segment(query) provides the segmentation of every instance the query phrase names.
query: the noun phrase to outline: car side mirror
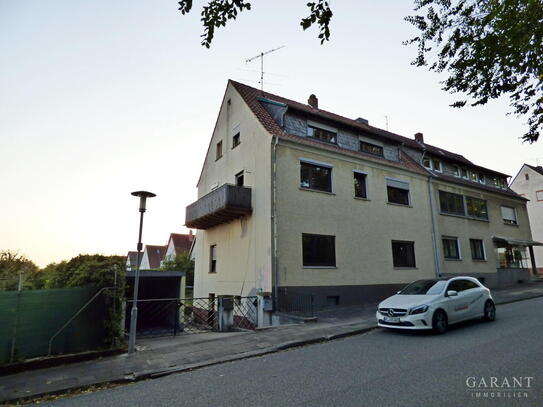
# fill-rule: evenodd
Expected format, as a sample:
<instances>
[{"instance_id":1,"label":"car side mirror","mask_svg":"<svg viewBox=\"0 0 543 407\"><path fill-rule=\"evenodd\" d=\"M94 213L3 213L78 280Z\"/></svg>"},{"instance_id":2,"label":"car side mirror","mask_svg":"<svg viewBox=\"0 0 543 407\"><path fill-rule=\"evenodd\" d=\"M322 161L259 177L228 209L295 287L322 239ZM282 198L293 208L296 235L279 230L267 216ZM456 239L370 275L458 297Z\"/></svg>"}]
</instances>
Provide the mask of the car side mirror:
<instances>
[{"instance_id":1,"label":"car side mirror","mask_svg":"<svg viewBox=\"0 0 543 407\"><path fill-rule=\"evenodd\" d=\"M453 290L449 290L446 295L447 297L451 297L458 296L458 292Z\"/></svg>"}]
</instances>

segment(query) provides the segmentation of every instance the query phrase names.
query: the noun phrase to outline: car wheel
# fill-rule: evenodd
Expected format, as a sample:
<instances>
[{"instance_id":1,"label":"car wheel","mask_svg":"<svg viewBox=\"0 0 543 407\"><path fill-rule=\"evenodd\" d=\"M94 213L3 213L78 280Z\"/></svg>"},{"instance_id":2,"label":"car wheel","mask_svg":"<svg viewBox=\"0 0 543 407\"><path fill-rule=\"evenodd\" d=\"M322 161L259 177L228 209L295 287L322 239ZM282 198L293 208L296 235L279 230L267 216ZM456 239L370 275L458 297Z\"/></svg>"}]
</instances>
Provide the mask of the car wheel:
<instances>
[{"instance_id":1,"label":"car wheel","mask_svg":"<svg viewBox=\"0 0 543 407\"><path fill-rule=\"evenodd\" d=\"M434 332L438 334L442 334L442 333L446 332L448 324L447 316L445 312L441 310L437 310L434 314L432 320L432 327Z\"/></svg>"},{"instance_id":2,"label":"car wheel","mask_svg":"<svg viewBox=\"0 0 543 407\"><path fill-rule=\"evenodd\" d=\"M484 313L483 319L486 321L494 321L496 317L496 309L494 304L493 301L489 300L485 302Z\"/></svg>"}]
</instances>

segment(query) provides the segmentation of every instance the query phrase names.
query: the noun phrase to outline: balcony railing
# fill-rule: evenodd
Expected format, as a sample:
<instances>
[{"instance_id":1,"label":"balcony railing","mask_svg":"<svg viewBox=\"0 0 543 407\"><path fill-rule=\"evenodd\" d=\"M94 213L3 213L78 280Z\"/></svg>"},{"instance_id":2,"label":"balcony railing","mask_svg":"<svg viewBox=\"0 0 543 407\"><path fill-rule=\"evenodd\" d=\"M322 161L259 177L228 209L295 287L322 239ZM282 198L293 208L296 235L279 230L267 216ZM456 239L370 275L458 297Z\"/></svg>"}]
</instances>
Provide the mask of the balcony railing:
<instances>
[{"instance_id":1,"label":"balcony railing","mask_svg":"<svg viewBox=\"0 0 543 407\"><path fill-rule=\"evenodd\" d=\"M230 184L225 184L220 187L210 192L193 203L186 208L185 226L198 229L207 229L233 220L248 215L252 213L251 196L251 188L237 186Z\"/></svg>"}]
</instances>

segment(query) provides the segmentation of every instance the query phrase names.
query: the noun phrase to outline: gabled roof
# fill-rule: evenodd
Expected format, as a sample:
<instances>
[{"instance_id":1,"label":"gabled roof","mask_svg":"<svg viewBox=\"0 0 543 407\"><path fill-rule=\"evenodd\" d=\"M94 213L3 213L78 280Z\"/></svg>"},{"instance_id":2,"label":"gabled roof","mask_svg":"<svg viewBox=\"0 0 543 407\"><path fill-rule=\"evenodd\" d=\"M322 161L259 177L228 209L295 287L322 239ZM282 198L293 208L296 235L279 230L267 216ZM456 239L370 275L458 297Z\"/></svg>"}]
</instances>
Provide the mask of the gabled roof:
<instances>
[{"instance_id":1,"label":"gabled roof","mask_svg":"<svg viewBox=\"0 0 543 407\"><path fill-rule=\"evenodd\" d=\"M189 234L181 234L171 233L169 238L168 245L172 242L175 250L176 255L185 252L189 252L195 235Z\"/></svg>"},{"instance_id":2,"label":"gabled roof","mask_svg":"<svg viewBox=\"0 0 543 407\"><path fill-rule=\"evenodd\" d=\"M487 185L473 182L457 177L433 171L430 171L435 178L444 180L445 181L456 184L477 189L481 189L486 191L508 196L524 200L528 200L515 192L509 188L505 189L500 189Z\"/></svg>"},{"instance_id":3,"label":"gabled roof","mask_svg":"<svg viewBox=\"0 0 543 407\"><path fill-rule=\"evenodd\" d=\"M421 151L425 150L438 157L446 158L459 164L498 175L508 177L508 175L475 164L463 156L429 144L421 143L409 138L330 112L266 92L235 81L229 81L239 93L261 123L271 134L306 144L314 144L323 147L324 144L307 139L289 135L283 130L260 103L259 98L265 98L286 105L289 109L298 111L306 115L323 119L372 135L385 139L391 142ZM362 153L357 153L368 159L379 161L385 161L389 164L394 165L392 162ZM331 145L326 147L348 153L354 153L354 151ZM407 166L404 161L401 166ZM417 168L416 172L420 172Z\"/></svg>"},{"instance_id":4,"label":"gabled roof","mask_svg":"<svg viewBox=\"0 0 543 407\"><path fill-rule=\"evenodd\" d=\"M145 245L145 253L146 251L148 256L149 262L149 266L152 270L160 267L160 263L164 256L167 248L167 246Z\"/></svg>"},{"instance_id":5,"label":"gabled roof","mask_svg":"<svg viewBox=\"0 0 543 407\"><path fill-rule=\"evenodd\" d=\"M135 266L137 262L137 259L138 255L137 251L129 251L127 255L127 262L129 262L131 266ZM140 261L141 263L141 259L140 257ZM141 257L143 257L142 255Z\"/></svg>"},{"instance_id":6,"label":"gabled roof","mask_svg":"<svg viewBox=\"0 0 543 407\"><path fill-rule=\"evenodd\" d=\"M543 175L543 166L532 166L528 164L525 164L525 165L541 175Z\"/></svg>"},{"instance_id":7,"label":"gabled roof","mask_svg":"<svg viewBox=\"0 0 543 407\"><path fill-rule=\"evenodd\" d=\"M281 103L298 107L304 105L266 92L263 92L258 89L230 80L230 82L238 92L263 126L270 134L278 136L282 139L291 141L296 143L314 146L320 148L338 152L360 158L361 157L368 161L379 162L390 166L402 168L421 174L427 175L424 169L413 160L405 154L401 154L399 162L392 161L362 152L346 149L336 145L323 143L306 138L291 135L284 131L261 104L259 99L266 98ZM329 115L340 117L331 113L326 112ZM314 109L309 107L308 109ZM320 112L324 112L317 109Z\"/></svg>"}]
</instances>

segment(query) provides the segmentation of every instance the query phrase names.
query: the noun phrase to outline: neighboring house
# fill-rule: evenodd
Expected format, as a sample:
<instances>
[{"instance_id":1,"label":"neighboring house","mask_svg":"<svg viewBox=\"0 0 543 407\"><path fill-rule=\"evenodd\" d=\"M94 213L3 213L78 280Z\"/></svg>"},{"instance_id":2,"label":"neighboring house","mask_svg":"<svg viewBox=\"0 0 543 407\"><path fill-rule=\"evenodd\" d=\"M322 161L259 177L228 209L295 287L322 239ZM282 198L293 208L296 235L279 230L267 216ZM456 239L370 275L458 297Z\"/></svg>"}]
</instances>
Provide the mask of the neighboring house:
<instances>
[{"instance_id":1,"label":"neighboring house","mask_svg":"<svg viewBox=\"0 0 543 407\"><path fill-rule=\"evenodd\" d=\"M193 244L194 236L191 229L188 234L181 234L171 233L168 242L167 247L163 261L174 260L177 255L184 253L189 253Z\"/></svg>"},{"instance_id":2,"label":"neighboring house","mask_svg":"<svg viewBox=\"0 0 543 407\"><path fill-rule=\"evenodd\" d=\"M160 268L161 262L164 257L166 250L167 246L145 245L144 251L140 265L140 269L145 270L149 270L156 269Z\"/></svg>"},{"instance_id":3,"label":"neighboring house","mask_svg":"<svg viewBox=\"0 0 543 407\"><path fill-rule=\"evenodd\" d=\"M511 183L511 188L520 195L528 199L527 208L534 240L543 242L543 167L524 164L519 171ZM543 247L534 247L536 263L539 273L543 275Z\"/></svg>"},{"instance_id":4,"label":"neighboring house","mask_svg":"<svg viewBox=\"0 0 543 407\"><path fill-rule=\"evenodd\" d=\"M525 200L506 187L508 175L478 166L462 156L424 143L422 133L411 139L371 126L362 118L353 120L319 109L317 97L311 95L306 105L229 80L198 183L198 200L186 208L186 226L198 229L195 246L195 297L206 297L211 294L252 295L259 291L270 292L283 299L311 293L316 307L376 302L413 280L447 274L468 274L477 276L493 287L527 279L526 248L532 244Z\"/></svg>"},{"instance_id":5,"label":"neighboring house","mask_svg":"<svg viewBox=\"0 0 543 407\"><path fill-rule=\"evenodd\" d=\"M126 270L128 271L137 269L136 268L138 258L138 254L137 251L130 251L127 253L126 262ZM140 265L141 263L141 258L140 260Z\"/></svg>"}]
</instances>

